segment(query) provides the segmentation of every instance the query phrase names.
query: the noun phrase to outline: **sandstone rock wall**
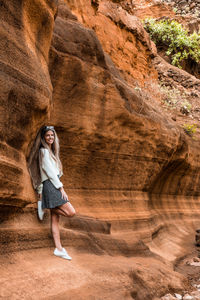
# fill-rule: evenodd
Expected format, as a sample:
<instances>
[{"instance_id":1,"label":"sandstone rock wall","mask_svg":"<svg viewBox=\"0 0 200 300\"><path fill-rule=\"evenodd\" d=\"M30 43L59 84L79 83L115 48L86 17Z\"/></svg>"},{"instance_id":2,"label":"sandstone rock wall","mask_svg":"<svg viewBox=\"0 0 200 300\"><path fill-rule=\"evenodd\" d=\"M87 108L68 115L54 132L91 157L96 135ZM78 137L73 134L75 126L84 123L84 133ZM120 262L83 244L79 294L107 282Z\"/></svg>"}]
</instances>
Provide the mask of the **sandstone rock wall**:
<instances>
[{"instance_id":1,"label":"sandstone rock wall","mask_svg":"<svg viewBox=\"0 0 200 300\"><path fill-rule=\"evenodd\" d=\"M200 28L200 22L199 9L200 3L197 1L193 1L187 0L189 1L169 0L163 0L147 1L149 0L139 1L124 0L120 2L120 6L124 9L129 13L136 16L141 19L148 17L158 18L167 17L177 20L185 25L192 33L195 29L198 32Z\"/></svg>"},{"instance_id":2,"label":"sandstone rock wall","mask_svg":"<svg viewBox=\"0 0 200 300\"><path fill-rule=\"evenodd\" d=\"M82 0L77 1L79 2L69 1L65 1L71 10L77 17L79 21L86 26L94 30L98 37L99 41L100 41L105 52L110 55L115 65L123 75L127 81L134 85L136 81L143 85L146 80L156 80L157 74L152 64L151 58L156 54L155 45L150 41L149 37L144 30L142 25L137 17L130 14L118 4L111 1L97 1L89 2Z\"/></svg>"},{"instance_id":3,"label":"sandstone rock wall","mask_svg":"<svg viewBox=\"0 0 200 300\"><path fill-rule=\"evenodd\" d=\"M140 230L145 238L151 239L151 235L160 225L159 218L165 215L178 218L183 214L194 217L190 207L198 208L199 182L199 171L198 143L186 137L182 130L163 114L157 104L148 103L137 94L133 85L126 81L126 67L120 72L102 46L93 30L83 26L71 12L64 2L60 2L58 15L56 19L51 49L49 55L49 72L47 68L49 50L54 19L57 9L55 3L50 7L42 2L34 2L23 6L20 14L21 27L12 24L12 30L16 31L16 40L23 48L15 60L11 61L12 56L9 51L13 51L13 56L18 48L13 46L8 34L8 51L3 55L6 65L13 66L8 75L3 74L3 80L9 75L9 81L4 87L3 115L7 116L10 123L2 122L2 165L10 176L5 183L2 173L2 194L1 199L2 211L10 212L8 206L16 210L16 207L23 207L36 201L30 182L26 167L25 159L28 155L37 129L49 119L55 125L61 140L61 155L64 165L65 175L63 180L69 195L80 214L89 217L98 218L111 224L110 232L121 230ZM141 26L136 19L122 18L124 13L119 15L119 9L112 5L110 15L115 30L119 28L121 17L126 23L126 29L121 29L124 35L130 29L129 34L141 43L150 53L149 60L156 53L147 35L143 35ZM85 19L83 2L77 7L71 2L71 6L79 18ZM108 3L103 2L100 15L97 19L102 21L108 13ZM6 21L11 19L7 16L14 8L14 4L9 6L5 4L4 8L7 13ZM40 6L39 22L34 23L35 11ZM15 95L6 107L9 88L11 90L10 95ZM13 73L18 69L18 75L13 84ZM24 81L20 85L16 80L21 80L22 68ZM72 222L66 226L77 226L77 222ZM92 6L84 5L88 9L93 10ZM53 86L53 101L51 95L52 89L51 82ZM1 220L8 218L5 213ZM22 114L18 109L26 109ZM19 89L21 97L19 101ZM4 128L9 125L8 130Z\"/></svg>"},{"instance_id":4,"label":"sandstone rock wall","mask_svg":"<svg viewBox=\"0 0 200 300\"><path fill-rule=\"evenodd\" d=\"M7 207L23 207L35 199L26 165L26 156L29 151L28 145L35 135L38 129L47 117L52 93L52 88L48 70L48 56L52 33L55 13L57 8L55 0L50 2L37 0L33 1L22 1L19 3L16 1L1 1L0 17L1 19L1 88L1 102L0 137L1 137L0 150L1 188L0 197L1 213ZM4 217L7 217L5 213Z\"/></svg>"},{"instance_id":5,"label":"sandstone rock wall","mask_svg":"<svg viewBox=\"0 0 200 300\"><path fill-rule=\"evenodd\" d=\"M111 225L111 232L118 230L137 230L138 226L137 222L140 220L140 229L145 230L146 225L146 238L160 226L159 216L170 218L178 218L184 214L190 215L190 207L198 208L199 182L199 169L198 142L191 141L176 124L165 117L156 105L153 107L137 96L134 88L127 84L100 45L93 31L82 26L62 4L55 23L54 33L50 55L50 72L52 80L54 105L51 115L52 122L57 126L61 140L61 154L64 162L65 176L65 185L79 212L86 215L108 221Z\"/></svg>"},{"instance_id":6,"label":"sandstone rock wall","mask_svg":"<svg viewBox=\"0 0 200 300\"><path fill-rule=\"evenodd\" d=\"M21 6L15 2L4 2L0 11L2 19L2 70L1 77L2 89L0 134L1 138L1 183L0 206L1 210L0 229L0 253L39 248L53 246L49 233L48 215L42 224L36 218L36 198L33 191L27 169L26 162L35 135L40 126L48 122L55 126L61 142L61 157L64 167L63 182L70 199L77 210L77 217L71 220L62 220L61 233L65 244L89 253L128 256L139 256L139 270L145 260L142 256L153 257L150 265L155 269L156 278L162 278L162 284L158 285L163 292L164 262L161 269L155 266L157 261L163 260L151 252L153 251L171 262L183 254L182 241L199 223L199 143L184 134L182 129L162 111L157 101L148 101L136 92L137 83L156 79L161 72L162 66L155 62L156 50L137 18L131 16L115 4L104 1L96 4L85 1L59 1L58 13L56 2L34 0L22 2ZM152 299L156 284L152 281L146 293L144 283L149 280L149 266L144 266L142 275L137 271L126 270L138 283L135 287L145 291L144 296L137 296L136 300Z\"/></svg>"}]
</instances>

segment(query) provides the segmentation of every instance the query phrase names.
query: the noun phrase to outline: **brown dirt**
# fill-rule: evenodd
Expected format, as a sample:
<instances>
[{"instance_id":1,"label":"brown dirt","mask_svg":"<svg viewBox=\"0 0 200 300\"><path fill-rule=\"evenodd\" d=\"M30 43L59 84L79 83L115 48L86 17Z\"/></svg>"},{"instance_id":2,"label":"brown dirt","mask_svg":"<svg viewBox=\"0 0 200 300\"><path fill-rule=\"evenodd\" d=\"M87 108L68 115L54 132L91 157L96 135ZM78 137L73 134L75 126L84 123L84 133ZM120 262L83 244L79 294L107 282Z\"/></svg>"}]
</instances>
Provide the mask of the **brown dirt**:
<instances>
[{"instance_id":1,"label":"brown dirt","mask_svg":"<svg viewBox=\"0 0 200 300\"><path fill-rule=\"evenodd\" d=\"M56 299L73 299L78 300L93 299L98 300L107 299L136 299L140 300L151 299L162 292L166 292L166 286L169 285L168 289L180 289L182 277L175 273L164 263L160 261L158 266L158 261L152 258L144 258L134 257L128 258L120 256L98 256L90 254L85 254L78 252L74 249L68 247L68 251L73 258L71 262L52 256L53 248L44 249L24 251L0 257L1 272L0 285L0 299ZM154 280L157 282L156 286Z\"/></svg>"}]
</instances>

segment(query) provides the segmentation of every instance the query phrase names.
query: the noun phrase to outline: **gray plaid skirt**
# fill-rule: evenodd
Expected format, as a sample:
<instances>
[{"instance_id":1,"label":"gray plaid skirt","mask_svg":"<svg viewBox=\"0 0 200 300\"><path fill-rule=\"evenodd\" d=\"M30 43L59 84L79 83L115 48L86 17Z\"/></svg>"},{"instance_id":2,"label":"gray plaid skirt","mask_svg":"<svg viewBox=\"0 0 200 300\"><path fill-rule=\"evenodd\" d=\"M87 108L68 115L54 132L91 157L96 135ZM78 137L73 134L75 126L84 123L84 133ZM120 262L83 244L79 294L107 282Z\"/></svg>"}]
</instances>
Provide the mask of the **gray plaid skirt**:
<instances>
[{"instance_id":1,"label":"gray plaid skirt","mask_svg":"<svg viewBox=\"0 0 200 300\"><path fill-rule=\"evenodd\" d=\"M59 189L56 189L55 187L49 179L43 182L42 199L42 207L43 209L47 208L49 209L57 207L68 202L70 201L68 200L64 200L62 197L62 195Z\"/></svg>"}]
</instances>

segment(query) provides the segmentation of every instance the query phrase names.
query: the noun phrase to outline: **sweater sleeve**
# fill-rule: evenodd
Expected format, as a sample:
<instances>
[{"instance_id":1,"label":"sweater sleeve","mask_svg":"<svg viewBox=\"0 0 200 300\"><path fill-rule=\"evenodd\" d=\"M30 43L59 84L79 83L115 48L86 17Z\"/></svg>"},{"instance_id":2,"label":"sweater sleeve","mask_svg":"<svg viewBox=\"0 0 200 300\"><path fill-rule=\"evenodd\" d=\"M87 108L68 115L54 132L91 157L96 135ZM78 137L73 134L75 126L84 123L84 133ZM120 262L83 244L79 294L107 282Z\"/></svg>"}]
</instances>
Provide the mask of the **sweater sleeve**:
<instances>
[{"instance_id":1,"label":"sweater sleeve","mask_svg":"<svg viewBox=\"0 0 200 300\"><path fill-rule=\"evenodd\" d=\"M41 153L41 166L42 170L46 173L47 176L54 186L58 189L63 186L62 182L59 179L55 171L55 169L52 163L50 158L50 154L48 150L43 148L44 149L40 149Z\"/></svg>"}]
</instances>

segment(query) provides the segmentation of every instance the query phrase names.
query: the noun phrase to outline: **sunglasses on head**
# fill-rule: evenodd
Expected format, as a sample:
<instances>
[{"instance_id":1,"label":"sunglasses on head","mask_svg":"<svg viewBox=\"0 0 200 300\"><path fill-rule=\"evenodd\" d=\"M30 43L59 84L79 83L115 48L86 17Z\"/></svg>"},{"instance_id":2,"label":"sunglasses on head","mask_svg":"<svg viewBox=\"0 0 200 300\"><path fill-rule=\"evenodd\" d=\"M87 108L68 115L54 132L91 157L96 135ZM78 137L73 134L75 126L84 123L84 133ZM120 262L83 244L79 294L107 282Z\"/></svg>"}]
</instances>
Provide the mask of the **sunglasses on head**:
<instances>
[{"instance_id":1,"label":"sunglasses on head","mask_svg":"<svg viewBox=\"0 0 200 300\"><path fill-rule=\"evenodd\" d=\"M47 130L49 129L52 130L50 129L54 130L54 126L44 126L46 127L43 129Z\"/></svg>"}]
</instances>

